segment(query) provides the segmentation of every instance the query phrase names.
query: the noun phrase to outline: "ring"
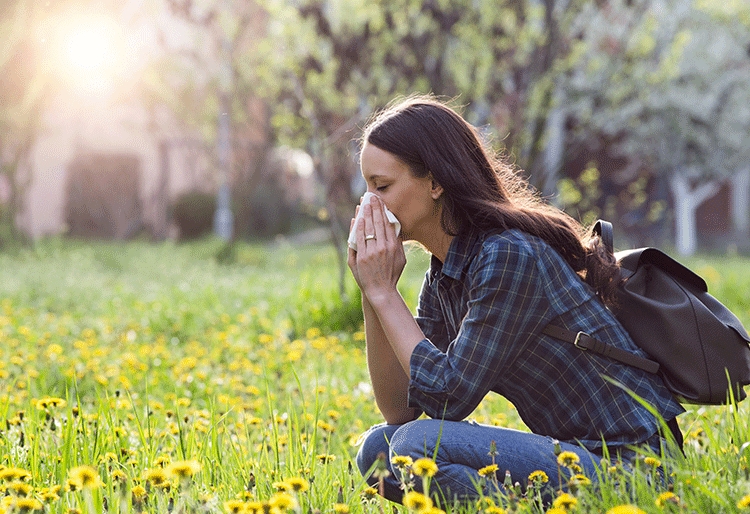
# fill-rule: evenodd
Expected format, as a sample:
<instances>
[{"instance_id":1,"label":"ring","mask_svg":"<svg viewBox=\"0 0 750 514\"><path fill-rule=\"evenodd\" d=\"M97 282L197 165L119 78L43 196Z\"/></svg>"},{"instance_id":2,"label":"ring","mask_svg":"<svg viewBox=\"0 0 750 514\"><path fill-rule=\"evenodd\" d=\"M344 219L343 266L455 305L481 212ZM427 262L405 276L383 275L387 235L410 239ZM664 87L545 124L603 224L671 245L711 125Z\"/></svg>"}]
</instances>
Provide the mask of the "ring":
<instances>
[{"instance_id":1,"label":"ring","mask_svg":"<svg viewBox=\"0 0 750 514\"><path fill-rule=\"evenodd\" d=\"M365 241L371 240L375 240L376 238L377 237L373 234L369 234L371 235L366 235L364 239L365 239Z\"/></svg>"}]
</instances>

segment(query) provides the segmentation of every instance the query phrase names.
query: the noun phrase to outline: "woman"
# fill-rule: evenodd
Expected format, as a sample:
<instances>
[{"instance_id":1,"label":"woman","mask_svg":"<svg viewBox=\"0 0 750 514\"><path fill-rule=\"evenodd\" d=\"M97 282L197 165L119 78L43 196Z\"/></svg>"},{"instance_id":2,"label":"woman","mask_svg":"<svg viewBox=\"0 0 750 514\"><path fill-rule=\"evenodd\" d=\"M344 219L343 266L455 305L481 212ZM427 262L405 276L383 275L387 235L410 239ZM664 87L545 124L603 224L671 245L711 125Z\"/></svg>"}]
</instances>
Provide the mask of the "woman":
<instances>
[{"instance_id":1,"label":"woman","mask_svg":"<svg viewBox=\"0 0 750 514\"><path fill-rule=\"evenodd\" d=\"M605 306L613 301L617 265L596 238L586 241L581 227L570 217L539 199L509 165L494 159L482 144L476 130L449 107L430 97L414 97L394 104L374 118L364 132L360 166L369 191L379 196L363 207L362 219L351 225L357 236L357 251L349 250L348 264L362 292L368 367L378 407L386 422L368 430L356 460L363 475L371 472L379 454L434 458L439 468L432 482L445 498L469 498L478 496L479 469L495 462L501 474L508 469L513 481L525 484L532 471L546 471L552 487L557 485L556 450L575 452L586 475L596 480L596 468L606 451L632 459L634 446L645 445L659 452L663 442L659 421L632 393L648 404L666 421L684 411L658 377L574 347L541 332L551 322L645 357ZM395 286L406 262L401 240L418 241L432 256L414 318ZM463 421L490 390L511 400L531 433ZM403 499L397 473L391 472L384 484L384 495L395 502ZM386 219L386 206L402 224L400 238ZM372 485L379 479L370 474L368 480Z\"/></svg>"}]
</instances>

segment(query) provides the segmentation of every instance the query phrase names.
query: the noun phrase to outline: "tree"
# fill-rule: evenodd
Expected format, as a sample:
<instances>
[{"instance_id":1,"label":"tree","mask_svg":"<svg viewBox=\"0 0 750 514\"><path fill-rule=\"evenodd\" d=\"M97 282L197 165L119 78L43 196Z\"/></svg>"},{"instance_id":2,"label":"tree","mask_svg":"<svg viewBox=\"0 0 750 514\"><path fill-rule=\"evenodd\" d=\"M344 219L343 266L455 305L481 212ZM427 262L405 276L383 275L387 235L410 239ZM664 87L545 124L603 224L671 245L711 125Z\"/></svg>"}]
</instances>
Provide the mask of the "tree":
<instances>
[{"instance_id":1,"label":"tree","mask_svg":"<svg viewBox=\"0 0 750 514\"><path fill-rule=\"evenodd\" d=\"M717 191L721 182L741 171L750 160L750 147L743 139L750 131L750 93L746 86L750 77L750 33L747 29L750 8L739 2L718 5L708 2L687 3L674 0L611 1L608 9L593 10L580 21L587 26L581 65L572 69L564 85L569 115L578 124L572 140L580 142L597 132L613 144L615 151L640 165L652 168L669 187L674 198L676 227L675 240L678 252L688 255L696 250L695 211L699 205Z\"/></svg>"}]
</instances>

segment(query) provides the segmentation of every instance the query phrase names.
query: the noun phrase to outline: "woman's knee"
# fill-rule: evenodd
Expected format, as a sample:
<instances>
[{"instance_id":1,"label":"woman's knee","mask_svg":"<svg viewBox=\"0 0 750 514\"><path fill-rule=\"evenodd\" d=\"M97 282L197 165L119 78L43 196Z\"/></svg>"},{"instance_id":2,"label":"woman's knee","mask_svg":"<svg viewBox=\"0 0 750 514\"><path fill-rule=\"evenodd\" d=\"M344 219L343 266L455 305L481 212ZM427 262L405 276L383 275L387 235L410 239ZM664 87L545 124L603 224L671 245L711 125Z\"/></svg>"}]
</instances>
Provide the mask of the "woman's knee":
<instances>
[{"instance_id":1,"label":"woman's knee","mask_svg":"<svg viewBox=\"0 0 750 514\"><path fill-rule=\"evenodd\" d=\"M397 425L380 424L372 427L361 436L361 445L356 457L356 463L362 475L366 475L381 454L385 456L386 462L389 455L389 445L392 435L400 427Z\"/></svg>"}]
</instances>

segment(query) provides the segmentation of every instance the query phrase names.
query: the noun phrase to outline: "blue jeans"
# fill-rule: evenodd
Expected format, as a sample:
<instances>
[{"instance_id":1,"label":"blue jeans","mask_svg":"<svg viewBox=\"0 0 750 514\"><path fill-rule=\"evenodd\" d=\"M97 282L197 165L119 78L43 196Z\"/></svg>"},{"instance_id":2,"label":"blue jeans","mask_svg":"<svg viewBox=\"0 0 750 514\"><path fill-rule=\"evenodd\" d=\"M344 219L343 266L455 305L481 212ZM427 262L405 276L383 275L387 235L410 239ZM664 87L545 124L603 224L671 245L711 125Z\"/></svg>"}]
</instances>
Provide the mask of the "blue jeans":
<instances>
[{"instance_id":1,"label":"blue jeans","mask_svg":"<svg viewBox=\"0 0 750 514\"><path fill-rule=\"evenodd\" d=\"M405 492L400 488L399 471L390 464L394 455L408 456L415 460L422 457L434 458L439 470L430 483L430 491L447 500L457 499L464 501L478 498L480 494L487 495L494 491L491 481L485 480L482 488L478 470L493 463L490 453L491 442L495 441L496 451L494 462L498 467L497 476L501 492L506 470L510 472L513 483L519 482L525 488L529 474L538 470L545 472L549 478L548 489L552 490L558 488L558 470L553 438L506 428L478 424L473 422L421 419L401 425L377 425L369 429L363 436L363 441L356 460L358 467L370 485L377 487L378 480L371 472L379 454L384 452L390 475L384 480L384 496L390 500L400 503ZM597 478L597 470L600 466L601 456L587 450L581 446L560 442L561 450L575 452L580 458L579 466L594 483ZM414 484L416 490L421 490L421 481L418 477ZM436 446L439 451L434 455ZM563 481L570 476L566 474Z\"/></svg>"}]
</instances>

